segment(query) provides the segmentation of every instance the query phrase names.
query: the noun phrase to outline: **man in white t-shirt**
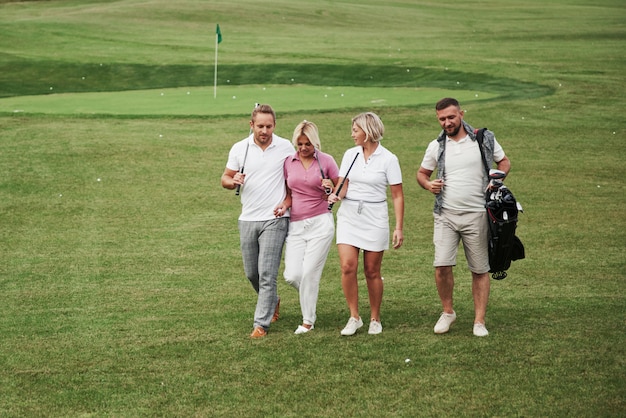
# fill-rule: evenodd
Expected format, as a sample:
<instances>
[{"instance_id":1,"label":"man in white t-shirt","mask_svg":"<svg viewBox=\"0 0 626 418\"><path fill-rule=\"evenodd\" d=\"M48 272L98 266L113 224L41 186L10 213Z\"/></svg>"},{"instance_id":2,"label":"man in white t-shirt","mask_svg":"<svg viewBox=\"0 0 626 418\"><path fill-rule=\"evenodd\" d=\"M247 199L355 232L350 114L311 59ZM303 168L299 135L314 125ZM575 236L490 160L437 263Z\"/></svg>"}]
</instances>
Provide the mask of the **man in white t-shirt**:
<instances>
[{"instance_id":1,"label":"man in white t-shirt","mask_svg":"<svg viewBox=\"0 0 626 418\"><path fill-rule=\"evenodd\" d=\"M252 135L234 144L230 150L225 170L221 178L222 187L233 190L239 187L241 198L242 210L238 222L242 255L245 274L258 295L251 338L261 338L265 336L272 322L278 319L279 309L279 299L277 293L277 277L289 224L289 213L277 213L286 197L286 190L283 168L284 160L295 151L290 141L273 134L276 118L274 110L268 105L259 105L254 109L250 123Z\"/></svg>"},{"instance_id":2,"label":"man in white t-shirt","mask_svg":"<svg viewBox=\"0 0 626 418\"><path fill-rule=\"evenodd\" d=\"M437 118L443 130L439 136L429 144L417 174L417 180L421 187L435 195L434 219L435 271L435 280L444 311L433 329L436 334L447 333L451 325L456 319L456 314L453 308L453 290L454 284L453 267L456 263L456 257L460 240L462 240L468 266L472 274L472 289L475 313L473 332L475 336L487 336L488 332L485 326L485 318L490 288L488 246L488 222L486 213L484 195L488 180L478 142L473 128L462 119L464 114L455 98L443 98L436 105ZM510 169L510 162L492 132L487 130L484 135L483 148L487 165L496 162L498 169L507 173ZM431 175L437 169L436 180L431 180Z\"/></svg>"}]
</instances>

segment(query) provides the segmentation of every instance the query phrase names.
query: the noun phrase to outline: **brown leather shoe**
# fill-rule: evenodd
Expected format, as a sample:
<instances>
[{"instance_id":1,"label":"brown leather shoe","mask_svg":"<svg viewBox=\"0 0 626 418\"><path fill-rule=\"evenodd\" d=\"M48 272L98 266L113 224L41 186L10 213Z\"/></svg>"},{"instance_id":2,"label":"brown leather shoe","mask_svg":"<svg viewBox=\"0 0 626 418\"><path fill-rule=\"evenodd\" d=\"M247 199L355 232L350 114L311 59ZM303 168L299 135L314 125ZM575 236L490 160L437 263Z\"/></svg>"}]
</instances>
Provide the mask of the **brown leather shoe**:
<instances>
[{"instance_id":1,"label":"brown leather shoe","mask_svg":"<svg viewBox=\"0 0 626 418\"><path fill-rule=\"evenodd\" d=\"M262 327L261 326L257 326L253 331L250 336L250 338L255 339L257 339L265 337L267 335L267 331Z\"/></svg>"},{"instance_id":2,"label":"brown leather shoe","mask_svg":"<svg viewBox=\"0 0 626 418\"><path fill-rule=\"evenodd\" d=\"M279 311L280 305L280 299L279 297L271 322L273 323L277 321L279 319L280 315Z\"/></svg>"}]
</instances>

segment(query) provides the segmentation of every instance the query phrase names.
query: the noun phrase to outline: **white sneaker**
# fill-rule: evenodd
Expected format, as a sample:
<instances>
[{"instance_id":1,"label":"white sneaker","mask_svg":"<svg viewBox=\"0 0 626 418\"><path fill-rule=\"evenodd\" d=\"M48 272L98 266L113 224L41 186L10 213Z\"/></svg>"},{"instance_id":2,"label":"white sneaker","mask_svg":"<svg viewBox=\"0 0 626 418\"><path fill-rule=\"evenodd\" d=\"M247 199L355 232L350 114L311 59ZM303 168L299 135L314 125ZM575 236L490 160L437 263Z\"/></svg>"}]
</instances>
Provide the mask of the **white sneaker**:
<instances>
[{"instance_id":1,"label":"white sneaker","mask_svg":"<svg viewBox=\"0 0 626 418\"><path fill-rule=\"evenodd\" d=\"M350 318L343 330L341 331L341 335L346 336L350 336L355 334L357 330L363 326L363 322L361 318L356 319L352 317L350 317Z\"/></svg>"},{"instance_id":2,"label":"white sneaker","mask_svg":"<svg viewBox=\"0 0 626 418\"><path fill-rule=\"evenodd\" d=\"M456 314L453 310L453 314L442 313L434 328L434 333L438 334L442 334L448 332L451 325L455 322L456 318Z\"/></svg>"},{"instance_id":3,"label":"white sneaker","mask_svg":"<svg viewBox=\"0 0 626 418\"><path fill-rule=\"evenodd\" d=\"M296 330L295 330L294 334L303 334L308 332L314 329L314 328L313 324L310 328L307 328L301 325L300 324Z\"/></svg>"},{"instance_id":4,"label":"white sneaker","mask_svg":"<svg viewBox=\"0 0 626 418\"><path fill-rule=\"evenodd\" d=\"M478 337L483 337L488 335L489 333L484 324L479 323L475 323L473 327L473 334Z\"/></svg>"},{"instance_id":5,"label":"white sneaker","mask_svg":"<svg viewBox=\"0 0 626 418\"><path fill-rule=\"evenodd\" d=\"M368 332L368 334L373 335L380 334L382 331L382 327L381 322L375 320L371 320Z\"/></svg>"}]
</instances>

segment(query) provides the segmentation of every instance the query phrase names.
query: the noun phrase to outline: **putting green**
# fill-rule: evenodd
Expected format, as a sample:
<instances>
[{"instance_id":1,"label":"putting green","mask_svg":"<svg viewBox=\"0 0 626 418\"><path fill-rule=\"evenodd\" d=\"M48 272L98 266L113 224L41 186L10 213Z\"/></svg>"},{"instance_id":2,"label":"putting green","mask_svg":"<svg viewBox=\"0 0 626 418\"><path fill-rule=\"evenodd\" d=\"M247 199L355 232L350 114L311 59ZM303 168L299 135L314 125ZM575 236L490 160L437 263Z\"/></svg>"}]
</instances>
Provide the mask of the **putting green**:
<instances>
[{"instance_id":1,"label":"putting green","mask_svg":"<svg viewBox=\"0 0 626 418\"><path fill-rule=\"evenodd\" d=\"M277 109L293 111L312 110L328 110L348 108L369 108L374 107L432 105L442 97L453 96L463 102L494 98L498 94L476 91L432 88L380 87L369 88L296 85L248 85L244 86L218 86L216 98L212 87L175 88L108 92L70 93L55 94L52 86L50 94L31 96L22 96L0 99L0 113L50 114L65 114L156 115L209 115L248 114L256 103L268 103Z\"/></svg>"}]
</instances>

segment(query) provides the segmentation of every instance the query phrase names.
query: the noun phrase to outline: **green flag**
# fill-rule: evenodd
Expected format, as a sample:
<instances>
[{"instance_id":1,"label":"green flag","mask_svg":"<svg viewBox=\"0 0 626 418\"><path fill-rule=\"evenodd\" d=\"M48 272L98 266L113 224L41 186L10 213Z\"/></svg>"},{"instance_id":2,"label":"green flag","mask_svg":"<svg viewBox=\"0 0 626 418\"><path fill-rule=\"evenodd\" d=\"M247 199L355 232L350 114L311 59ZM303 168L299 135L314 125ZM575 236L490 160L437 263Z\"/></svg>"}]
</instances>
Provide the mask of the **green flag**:
<instances>
[{"instance_id":1,"label":"green flag","mask_svg":"<svg viewBox=\"0 0 626 418\"><path fill-rule=\"evenodd\" d=\"M217 42L218 44L221 43L222 39L222 36L219 24L217 24L216 32L217 38Z\"/></svg>"}]
</instances>

